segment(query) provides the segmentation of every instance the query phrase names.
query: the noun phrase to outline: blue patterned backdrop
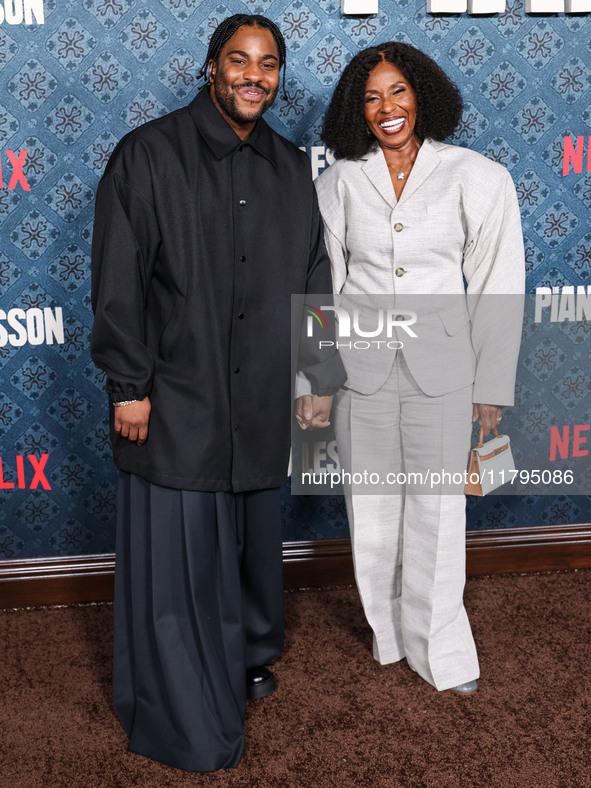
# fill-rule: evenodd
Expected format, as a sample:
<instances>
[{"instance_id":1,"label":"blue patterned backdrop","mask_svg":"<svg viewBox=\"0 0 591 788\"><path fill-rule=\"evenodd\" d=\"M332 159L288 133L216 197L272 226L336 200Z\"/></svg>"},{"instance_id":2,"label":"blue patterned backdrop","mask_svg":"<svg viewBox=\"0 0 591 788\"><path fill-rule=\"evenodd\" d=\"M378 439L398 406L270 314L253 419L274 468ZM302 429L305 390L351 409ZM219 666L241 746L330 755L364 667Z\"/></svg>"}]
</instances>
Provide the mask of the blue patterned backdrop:
<instances>
[{"instance_id":1,"label":"blue patterned backdrop","mask_svg":"<svg viewBox=\"0 0 591 788\"><path fill-rule=\"evenodd\" d=\"M114 471L110 460L103 381L87 353L91 325L89 263L94 190L114 143L134 126L188 103L198 88L197 76L211 32L223 17L241 11L260 12L279 22L288 45L288 102L278 100L267 117L276 129L309 151L319 145L319 124L335 82L345 63L361 48L392 38L412 43L432 55L461 87L467 106L456 140L508 166L517 184L527 245L528 287L590 283L591 233L587 220L591 199L591 173L562 175L563 137L591 134L591 27L587 16L526 16L521 0L509 0L505 14L483 18L464 15L428 16L424 0L380 0L380 14L373 18L344 18L338 0L151 0L45 0L44 24L0 24L0 162L4 179L0 193L0 310L23 308L33 316L27 345L0 345L0 447L4 482L15 488L0 490L0 558L111 552L114 546ZM469 528L524 526L589 520L590 497L526 497L469 501ZM291 498L286 487L283 503L286 539L341 537L347 534L343 502L335 498ZM544 356L544 388L537 390L535 369L523 371L532 378L531 396L552 410L564 409L564 423L575 423L574 411L560 391L560 382L570 370L568 332L562 332L555 351ZM63 341L39 341L39 308L63 313ZM52 489L27 489L35 473L27 455L49 455L43 470ZM9 189L14 158L27 149L23 178ZM587 363L575 401L590 396ZM532 424L533 436L549 426Z\"/></svg>"}]
</instances>

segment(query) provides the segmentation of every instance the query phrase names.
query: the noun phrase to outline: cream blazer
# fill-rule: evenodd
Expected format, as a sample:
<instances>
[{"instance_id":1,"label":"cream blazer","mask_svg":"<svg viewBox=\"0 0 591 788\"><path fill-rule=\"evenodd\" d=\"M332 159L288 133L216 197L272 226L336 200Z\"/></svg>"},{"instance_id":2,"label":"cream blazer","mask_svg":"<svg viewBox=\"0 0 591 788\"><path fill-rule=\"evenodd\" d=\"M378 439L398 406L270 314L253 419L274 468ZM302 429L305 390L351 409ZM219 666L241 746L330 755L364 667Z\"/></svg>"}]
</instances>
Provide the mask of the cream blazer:
<instances>
[{"instance_id":1,"label":"cream blazer","mask_svg":"<svg viewBox=\"0 0 591 788\"><path fill-rule=\"evenodd\" d=\"M361 294L391 295L402 310L415 303L420 314L416 327L420 342L409 339L404 331L396 334L404 344L403 354L413 376L424 393L433 397L474 383L473 402L501 405L513 405L515 375L521 335L525 266L520 214L514 184L506 168L473 151L427 139L422 144L399 201L396 197L386 162L380 147L356 161L338 160L315 181L325 229L325 240L331 261L334 293L351 303ZM367 395L382 387L391 369L395 354L340 350L349 376L346 387Z\"/></svg>"}]
</instances>

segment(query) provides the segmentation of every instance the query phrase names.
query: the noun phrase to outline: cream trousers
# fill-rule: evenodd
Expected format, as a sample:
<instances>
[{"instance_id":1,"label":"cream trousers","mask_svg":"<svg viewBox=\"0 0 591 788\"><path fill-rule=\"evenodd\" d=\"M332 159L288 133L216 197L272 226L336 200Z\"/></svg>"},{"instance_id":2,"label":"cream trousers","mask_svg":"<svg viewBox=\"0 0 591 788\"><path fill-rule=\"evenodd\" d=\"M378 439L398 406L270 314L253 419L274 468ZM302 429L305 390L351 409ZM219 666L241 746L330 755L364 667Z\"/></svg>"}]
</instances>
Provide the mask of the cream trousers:
<instances>
[{"instance_id":1,"label":"cream trousers","mask_svg":"<svg viewBox=\"0 0 591 788\"><path fill-rule=\"evenodd\" d=\"M432 475L428 482L409 489L407 484L392 494L381 494L380 484L370 489L380 489L379 494L359 494L354 485L346 490L346 500L353 550L356 580L365 614L374 634L374 656L382 665L406 658L410 667L440 691L477 678L480 673L475 645L463 601L465 578L465 498L462 484L456 485L451 493L438 494L438 484L431 490ZM421 473L426 481L428 472L462 473L466 469L471 434L472 386L437 397L427 397L417 385L399 351L388 380L376 393L365 396L344 388L336 397L333 418L342 470L360 472L367 468L384 478L387 472Z\"/></svg>"}]
</instances>

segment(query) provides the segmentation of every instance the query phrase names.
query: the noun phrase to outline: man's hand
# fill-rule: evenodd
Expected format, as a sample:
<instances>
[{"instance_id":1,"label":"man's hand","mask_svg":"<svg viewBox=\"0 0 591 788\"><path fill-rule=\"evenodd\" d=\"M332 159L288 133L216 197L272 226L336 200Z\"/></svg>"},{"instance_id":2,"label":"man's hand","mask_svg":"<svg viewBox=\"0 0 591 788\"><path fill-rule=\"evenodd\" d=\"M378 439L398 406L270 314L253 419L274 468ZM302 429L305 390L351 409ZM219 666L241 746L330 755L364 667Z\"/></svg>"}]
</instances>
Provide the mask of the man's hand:
<instances>
[{"instance_id":1,"label":"man's hand","mask_svg":"<svg viewBox=\"0 0 591 788\"><path fill-rule=\"evenodd\" d=\"M145 443L148 435L148 428L151 406L149 398L145 397L143 400L139 400L128 405L114 408L114 428L122 437L134 442L139 446Z\"/></svg>"},{"instance_id":2,"label":"man's hand","mask_svg":"<svg viewBox=\"0 0 591 788\"><path fill-rule=\"evenodd\" d=\"M305 395L297 399L295 415L298 422L303 430L309 429L324 428L330 425L329 419L333 396Z\"/></svg>"},{"instance_id":3,"label":"man's hand","mask_svg":"<svg viewBox=\"0 0 591 788\"><path fill-rule=\"evenodd\" d=\"M473 413L472 422L478 422L484 429L484 435L485 437L493 430L498 427L498 425L502 417L502 408L499 406L484 404L473 404Z\"/></svg>"}]
</instances>

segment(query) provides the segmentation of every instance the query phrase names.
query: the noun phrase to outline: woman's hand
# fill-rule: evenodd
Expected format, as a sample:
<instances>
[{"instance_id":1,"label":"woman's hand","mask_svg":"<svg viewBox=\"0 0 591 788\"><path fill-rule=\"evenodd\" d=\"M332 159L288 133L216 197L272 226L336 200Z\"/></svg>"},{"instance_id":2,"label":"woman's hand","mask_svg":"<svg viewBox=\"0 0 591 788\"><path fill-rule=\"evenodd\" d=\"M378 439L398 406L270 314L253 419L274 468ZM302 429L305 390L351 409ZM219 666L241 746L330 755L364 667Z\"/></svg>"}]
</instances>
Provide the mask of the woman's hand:
<instances>
[{"instance_id":1,"label":"woman's hand","mask_svg":"<svg viewBox=\"0 0 591 788\"><path fill-rule=\"evenodd\" d=\"M324 428L330 425L329 419L333 397L329 396L305 395L298 398L296 405L295 417L303 430L309 429Z\"/></svg>"},{"instance_id":2,"label":"woman's hand","mask_svg":"<svg viewBox=\"0 0 591 788\"><path fill-rule=\"evenodd\" d=\"M143 400L139 400L130 404L114 408L114 425L115 431L119 433L121 437L126 438L140 446L147 440L149 419L151 410L151 404L149 398L145 397Z\"/></svg>"},{"instance_id":3,"label":"woman's hand","mask_svg":"<svg viewBox=\"0 0 591 788\"><path fill-rule=\"evenodd\" d=\"M484 429L484 435L485 437L493 430L498 427L498 423L501 421L502 415L502 407L493 405L483 404L473 404L473 413L472 422L478 422Z\"/></svg>"}]
</instances>

